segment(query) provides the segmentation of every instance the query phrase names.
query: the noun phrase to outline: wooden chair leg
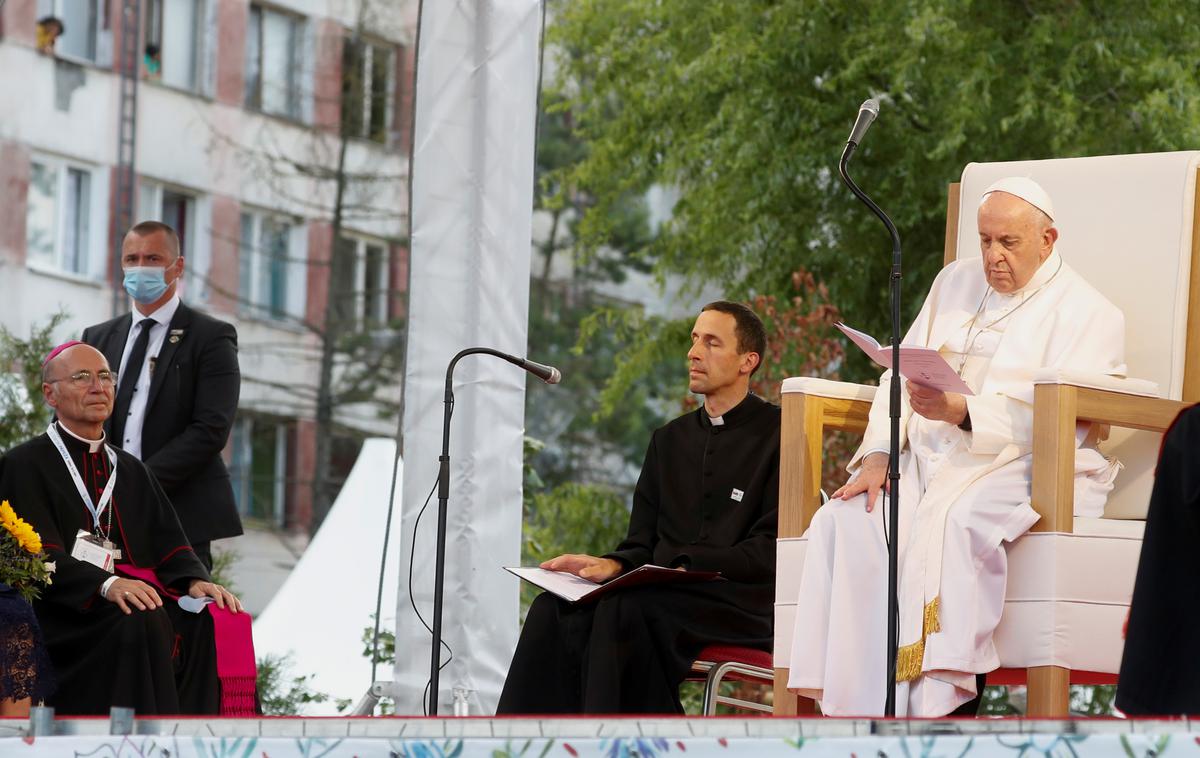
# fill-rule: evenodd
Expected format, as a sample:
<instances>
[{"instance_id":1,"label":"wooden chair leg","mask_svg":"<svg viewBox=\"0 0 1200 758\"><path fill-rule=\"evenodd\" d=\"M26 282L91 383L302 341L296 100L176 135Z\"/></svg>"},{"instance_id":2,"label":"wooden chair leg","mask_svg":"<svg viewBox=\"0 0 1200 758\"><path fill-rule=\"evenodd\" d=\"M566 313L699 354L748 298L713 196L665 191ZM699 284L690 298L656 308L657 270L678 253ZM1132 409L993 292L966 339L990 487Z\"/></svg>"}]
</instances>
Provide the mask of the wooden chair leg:
<instances>
[{"instance_id":1,"label":"wooden chair leg","mask_svg":"<svg viewBox=\"0 0 1200 758\"><path fill-rule=\"evenodd\" d=\"M1066 718L1069 714L1069 691L1070 669L1054 666L1043 667L1032 667L1027 670L1028 693L1027 698L1027 717L1036 718Z\"/></svg>"},{"instance_id":2,"label":"wooden chair leg","mask_svg":"<svg viewBox=\"0 0 1200 758\"><path fill-rule=\"evenodd\" d=\"M780 668L775 668L773 695L774 716L798 716L813 715L817 713L816 702L810 698L800 697L788 690L786 685L790 669Z\"/></svg>"}]
</instances>

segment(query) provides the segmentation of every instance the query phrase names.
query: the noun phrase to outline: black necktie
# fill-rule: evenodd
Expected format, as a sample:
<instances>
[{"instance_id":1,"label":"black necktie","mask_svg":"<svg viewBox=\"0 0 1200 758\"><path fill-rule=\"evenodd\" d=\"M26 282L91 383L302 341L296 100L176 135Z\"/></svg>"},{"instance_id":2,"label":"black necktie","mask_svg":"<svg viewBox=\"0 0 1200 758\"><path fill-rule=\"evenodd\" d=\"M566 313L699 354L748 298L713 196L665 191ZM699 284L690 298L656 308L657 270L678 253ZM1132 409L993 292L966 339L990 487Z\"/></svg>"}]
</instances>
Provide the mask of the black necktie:
<instances>
[{"instance_id":1,"label":"black necktie","mask_svg":"<svg viewBox=\"0 0 1200 758\"><path fill-rule=\"evenodd\" d=\"M156 323L155 319L147 318L139 322L140 331L120 377L118 390L114 405L112 431L112 443L124 448L123 433L128 416L133 392L145 361L151 329Z\"/></svg>"}]
</instances>

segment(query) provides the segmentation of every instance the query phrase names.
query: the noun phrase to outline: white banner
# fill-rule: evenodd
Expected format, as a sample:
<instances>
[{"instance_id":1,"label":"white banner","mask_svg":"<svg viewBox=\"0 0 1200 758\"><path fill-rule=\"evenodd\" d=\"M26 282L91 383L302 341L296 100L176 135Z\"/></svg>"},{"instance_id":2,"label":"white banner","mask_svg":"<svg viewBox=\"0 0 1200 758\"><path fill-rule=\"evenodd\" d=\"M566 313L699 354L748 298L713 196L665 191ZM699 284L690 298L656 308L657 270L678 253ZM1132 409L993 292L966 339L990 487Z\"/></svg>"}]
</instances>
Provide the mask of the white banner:
<instances>
[{"instance_id":1,"label":"white banner","mask_svg":"<svg viewBox=\"0 0 1200 758\"><path fill-rule=\"evenodd\" d=\"M410 607L409 589L426 622L431 623L437 512L435 492L416 535L411 582L406 581L416 519L435 482L441 445L445 372L452 357L463 348L483 346L522 356L526 349L536 126L542 17L541 0L438 0L422 3L418 42L412 194L410 306L403 423L404 461L402 579L398 595L395 685L398 713L421 714L430 672L430 636ZM501 567L519 563L525 373L491 356L465 357L455 372L456 405L451 434L451 488L449 501L443 638L454 653L440 680L439 715L452 714L454 689L468 694L471 714L493 713L518 634L518 581Z\"/></svg>"}]
</instances>

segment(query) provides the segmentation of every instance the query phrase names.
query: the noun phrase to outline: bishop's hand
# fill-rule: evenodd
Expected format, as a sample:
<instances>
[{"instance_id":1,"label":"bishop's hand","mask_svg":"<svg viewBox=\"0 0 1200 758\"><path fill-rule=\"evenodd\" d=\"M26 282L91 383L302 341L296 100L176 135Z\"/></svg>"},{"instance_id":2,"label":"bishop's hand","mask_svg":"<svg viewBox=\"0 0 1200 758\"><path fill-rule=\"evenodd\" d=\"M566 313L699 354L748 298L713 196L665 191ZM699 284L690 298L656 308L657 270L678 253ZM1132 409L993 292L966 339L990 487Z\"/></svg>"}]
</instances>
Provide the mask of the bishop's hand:
<instances>
[{"instance_id":1,"label":"bishop's hand","mask_svg":"<svg viewBox=\"0 0 1200 758\"><path fill-rule=\"evenodd\" d=\"M905 386L909 394L910 405L915 412L924 417L936 421L942 421L955 425L961 424L967 416L967 408L966 399L962 394L942 391L918 385L910 381L906 381Z\"/></svg>"},{"instance_id":2,"label":"bishop's hand","mask_svg":"<svg viewBox=\"0 0 1200 758\"><path fill-rule=\"evenodd\" d=\"M212 582L195 579L190 583L188 591L189 596L196 598L208 597L213 599L220 608L227 608L234 613L242 612L243 607L239 599L225 588Z\"/></svg>"},{"instance_id":3,"label":"bishop's hand","mask_svg":"<svg viewBox=\"0 0 1200 758\"><path fill-rule=\"evenodd\" d=\"M122 577L114 580L104 595L104 599L117 605L127 615L132 614L134 609L142 611L152 610L162 607L163 603L161 598L153 587L142 581Z\"/></svg>"},{"instance_id":4,"label":"bishop's hand","mask_svg":"<svg viewBox=\"0 0 1200 758\"><path fill-rule=\"evenodd\" d=\"M567 572L597 583L603 582L620 574L623 570L623 566L619 561L609 558L600 558L583 554L565 554L541 563L539 567L547 570Z\"/></svg>"}]
</instances>

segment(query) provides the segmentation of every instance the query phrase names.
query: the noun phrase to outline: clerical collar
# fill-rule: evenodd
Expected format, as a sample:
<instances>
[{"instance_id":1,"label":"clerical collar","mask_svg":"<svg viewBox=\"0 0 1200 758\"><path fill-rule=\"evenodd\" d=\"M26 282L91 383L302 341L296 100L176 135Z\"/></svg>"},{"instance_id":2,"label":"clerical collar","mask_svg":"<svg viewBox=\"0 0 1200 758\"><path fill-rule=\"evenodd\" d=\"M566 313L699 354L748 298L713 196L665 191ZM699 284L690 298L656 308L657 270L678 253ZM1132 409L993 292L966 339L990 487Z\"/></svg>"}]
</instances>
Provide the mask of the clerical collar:
<instances>
[{"instance_id":1,"label":"clerical collar","mask_svg":"<svg viewBox=\"0 0 1200 758\"><path fill-rule=\"evenodd\" d=\"M1039 267L1030 280L1022 287L1006 295L1009 297L1022 296L1033 293L1049 282L1060 269L1063 262L1055 247L1047 258Z\"/></svg>"},{"instance_id":2,"label":"clerical collar","mask_svg":"<svg viewBox=\"0 0 1200 758\"><path fill-rule=\"evenodd\" d=\"M735 426L753 414L765 401L752 393L748 393L737 405L717 417L710 417L703 405L699 410L699 417L703 427L730 427Z\"/></svg>"},{"instance_id":3,"label":"clerical collar","mask_svg":"<svg viewBox=\"0 0 1200 758\"><path fill-rule=\"evenodd\" d=\"M64 432L72 438L88 446L88 452L93 453L99 452L103 447L105 440L105 435L103 431L100 439L96 440L89 440L76 434L64 425L61 421L57 421L56 425L60 432Z\"/></svg>"}]
</instances>

